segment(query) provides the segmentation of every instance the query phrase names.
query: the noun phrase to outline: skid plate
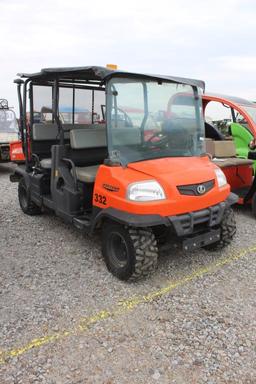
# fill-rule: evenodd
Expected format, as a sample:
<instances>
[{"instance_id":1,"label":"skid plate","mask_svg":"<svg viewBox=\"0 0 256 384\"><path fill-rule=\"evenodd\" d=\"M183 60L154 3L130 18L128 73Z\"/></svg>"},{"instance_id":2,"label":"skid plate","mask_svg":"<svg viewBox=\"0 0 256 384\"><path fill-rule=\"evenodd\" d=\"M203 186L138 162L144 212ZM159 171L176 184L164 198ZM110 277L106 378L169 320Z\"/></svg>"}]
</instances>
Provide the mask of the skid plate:
<instances>
[{"instance_id":1,"label":"skid plate","mask_svg":"<svg viewBox=\"0 0 256 384\"><path fill-rule=\"evenodd\" d=\"M197 249L202 247L216 242L220 240L220 229L215 229L217 230L211 230L208 232L202 234L187 238L188 239L183 240L182 245L184 251L189 251Z\"/></svg>"}]
</instances>

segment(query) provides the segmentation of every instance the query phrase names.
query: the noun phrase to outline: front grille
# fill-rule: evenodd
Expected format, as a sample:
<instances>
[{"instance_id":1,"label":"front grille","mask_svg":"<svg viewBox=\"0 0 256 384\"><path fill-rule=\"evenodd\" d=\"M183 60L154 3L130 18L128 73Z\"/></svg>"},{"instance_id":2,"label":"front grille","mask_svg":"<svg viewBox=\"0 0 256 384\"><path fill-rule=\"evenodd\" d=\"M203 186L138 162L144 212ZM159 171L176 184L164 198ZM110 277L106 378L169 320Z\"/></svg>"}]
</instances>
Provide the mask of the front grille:
<instances>
[{"instance_id":1,"label":"front grille","mask_svg":"<svg viewBox=\"0 0 256 384\"><path fill-rule=\"evenodd\" d=\"M214 179L203 183L187 185L177 186L178 191L179 189L180 194L184 195L199 196L203 195L209 191L214 187L215 183ZM204 192L202 193L201 194L198 190L198 187L202 187L201 186L204 188Z\"/></svg>"},{"instance_id":2,"label":"front grille","mask_svg":"<svg viewBox=\"0 0 256 384\"><path fill-rule=\"evenodd\" d=\"M220 204L201 210L185 214L174 216L169 217L169 218L173 225L175 229L178 236L182 236L196 232L201 231L199 230L204 229L218 225L221 222L226 205L223 201Z\"/></svg>"}]
</instances>

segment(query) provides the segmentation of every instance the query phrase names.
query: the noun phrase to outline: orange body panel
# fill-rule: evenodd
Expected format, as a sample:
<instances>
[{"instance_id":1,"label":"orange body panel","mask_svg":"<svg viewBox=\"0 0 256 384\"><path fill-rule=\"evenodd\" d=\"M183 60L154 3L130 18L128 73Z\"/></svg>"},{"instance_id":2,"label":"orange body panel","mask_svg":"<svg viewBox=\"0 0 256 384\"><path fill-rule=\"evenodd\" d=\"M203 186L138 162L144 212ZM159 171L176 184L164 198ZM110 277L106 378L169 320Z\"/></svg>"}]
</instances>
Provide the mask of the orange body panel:
<instances>
[{"instance_id":1,"label":"orange body panel","mask_svg":"<svg viewBox=\"0 0 256 384\"><path fill-rule=\"evenodd\" d=\"M10 142L10 160L14 162L23 162L25 161L25 157L22 148L22 142L20 141Z\"/></svg>"},{"instance_id":2,"label":"orange body panel","mask_svg":"<svg viewBox=\"0 0 256 384\"><path fill-rule=\"evenodd\" d=\"M252 184L253 172L252 166L245 165L241 165L235 167L235 166L223 168L222 169L226 177L229 184L232 185L232 188L235 189L248 186L249 188Z\"/></svg>"},{"instance_id":3,"label":"orange body panel","mask_svg":"<svg viewBox=\"0 0 256 384\"><path fill-rule=\"evenodd\" d=\"M219 203L227 198L230 193L230 189L229 184L219 189L214 170L218 168L206 157L192 157L190 158L166 158L143 161L129 164L124 168L120 166L114 167L103 165L99 167L94 188L93 205L102 208L111 207L134 214L159 214L162 216L168 216L181 214L206 208ZM137 202L128 200L126 195L128 184L147 180L157 180L165 191L166 199L164 200L145 202ZM201 196L195 196L181 195L176 186L183 185L198 184L215 179L215 185L213 189Z\"/></svg>"},{"instance_id":4,"label":"orange body panel","mask_svg":"<svg viewBox=\"0 0 256 384\"><path fill-rule=\"evenodd\" d=\"M242 165L234 167L236 166L221 168L224 173L226 177L228 182L232 187L233 190L246 187L250 188L252 184L253 180L253 170L252 166L245 165ZM244 199L243 197L239 197L238 204L243 205L244 203ZM247 203L251 203L250 199Z\"/></svg>"}]
</instances>

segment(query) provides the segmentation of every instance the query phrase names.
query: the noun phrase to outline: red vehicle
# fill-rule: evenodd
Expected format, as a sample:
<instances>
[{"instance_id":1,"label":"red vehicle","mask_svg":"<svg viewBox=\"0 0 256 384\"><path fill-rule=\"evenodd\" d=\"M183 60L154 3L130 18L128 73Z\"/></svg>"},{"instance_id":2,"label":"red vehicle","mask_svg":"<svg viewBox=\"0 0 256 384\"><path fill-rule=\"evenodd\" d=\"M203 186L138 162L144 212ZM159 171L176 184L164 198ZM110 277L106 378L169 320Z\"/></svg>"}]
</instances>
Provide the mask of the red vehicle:
<instances>
[{"instance_id":1,"label":"red vehicle","mask_svg":"<svg viewBox=\"0 0 256 384\"><path fill-rule=\"evenodd\" d=\"M207 152L211 154L213 158L213 162L221 168L225 175L232 191L238 195L240 204L252 203L252 211L256 217L256 178L253 177L256 167L256 152L254 151L256 147L256 105L244 99L228 96L205 94L203 97L203 108L205 120L206 146Z\"/></svg>"},{"instance_id":2,"label":"red vehicle","mask_svg":"<svg viewBox=\"0 0 256 384\"><path fill-rule=\"evenodd\" d=\"M207 123L215 126L218 130L222 129L226 135L233 138L236 149L237 155L244 158L251 158L254 160L255 155L249 152L256 149L256 104L244 99L232 96L227 96L212 94L203 94L203 108ZM206 130L211 129L206 126ZM256 162L254 165L254 170L256 167Z\"/></svg>"},{"instance_id":3,"label":"red vehicle","mask_svg":"<svg viewBox=\"0 0 256 384\"><path fill-rule=\"evenodd\" d=\"M11 162L17 163L21 163L25 162L25 159L22 147L22 143L19 139L18 141L14 141L10 143L10 158Z\"/></svg>"},{"instance_id":4,"label":"red vehicle","mask_svg":"<svg viewBox=\"0 0 256 384\"><path fill-rule=\"evenodd\" d=\"M24 155L22 149L22 144L19 139L19 135L18 124L15 113L12 109L9 108L8 103L6 99L0 99L0 162L4 162L13 161L20 162L24 161Z\"/></svg>"}]
</instances>

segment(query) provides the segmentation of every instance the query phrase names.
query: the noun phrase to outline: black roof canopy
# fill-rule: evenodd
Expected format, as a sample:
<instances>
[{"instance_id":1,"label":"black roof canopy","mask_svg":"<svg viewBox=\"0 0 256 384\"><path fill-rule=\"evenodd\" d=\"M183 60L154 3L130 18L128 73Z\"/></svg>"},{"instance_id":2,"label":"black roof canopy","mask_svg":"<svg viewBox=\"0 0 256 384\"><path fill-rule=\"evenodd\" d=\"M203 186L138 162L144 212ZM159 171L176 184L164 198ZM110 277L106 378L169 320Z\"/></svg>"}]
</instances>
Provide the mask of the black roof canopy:
<instances>
[{"instance_id":1,"label":"black roof canopy","mask_svg":"<svg viewBox=\"0 0 256 384\"><path fill-rule=\"evenodd\" d=\"M134 73L125 71L117 70L112 70L105 67L93 66L86 66L84 67L71 67L49 68L45 68L40 71L41 72L29 74L25 73L19 73L18 76L32 80L37 81L44 81L53 80L57 78L61 81L70 81L74 80L95 81L104 82L111 77L120 77L139 78L157 80L167 81L195 86L202 88L204 91L205 83L201 80L178 77L158 75L147 74L141 73Z\"/></svg>"}]
</instances>

